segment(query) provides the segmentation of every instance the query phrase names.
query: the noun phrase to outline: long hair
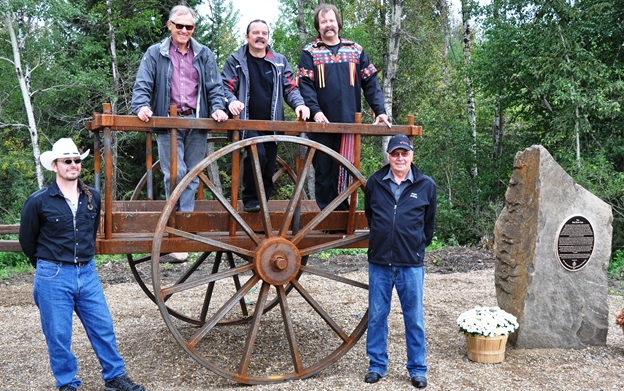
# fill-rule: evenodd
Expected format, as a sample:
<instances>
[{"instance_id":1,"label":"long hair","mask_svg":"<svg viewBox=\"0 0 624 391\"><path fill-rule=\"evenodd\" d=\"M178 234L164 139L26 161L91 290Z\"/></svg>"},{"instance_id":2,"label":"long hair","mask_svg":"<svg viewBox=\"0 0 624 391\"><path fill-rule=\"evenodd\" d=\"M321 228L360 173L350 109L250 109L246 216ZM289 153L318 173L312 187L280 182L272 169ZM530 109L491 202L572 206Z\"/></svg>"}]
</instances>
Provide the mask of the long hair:
<instances>
[{"instance_id":1,"label":"long hair","mask_svg":"<svg viewBox=\"0 0 624 391\"><path fill-rule=\"evenodd\" d=\"M320 27L319 16L322 12L324 14L329 11L334 11L339 30L338 33L342 30L342 22L338 10L335 5L329 4L320 4L315 8L314 21L314 25L320 37L320 30L319 32Z\"/></svg>"}]
</instances>

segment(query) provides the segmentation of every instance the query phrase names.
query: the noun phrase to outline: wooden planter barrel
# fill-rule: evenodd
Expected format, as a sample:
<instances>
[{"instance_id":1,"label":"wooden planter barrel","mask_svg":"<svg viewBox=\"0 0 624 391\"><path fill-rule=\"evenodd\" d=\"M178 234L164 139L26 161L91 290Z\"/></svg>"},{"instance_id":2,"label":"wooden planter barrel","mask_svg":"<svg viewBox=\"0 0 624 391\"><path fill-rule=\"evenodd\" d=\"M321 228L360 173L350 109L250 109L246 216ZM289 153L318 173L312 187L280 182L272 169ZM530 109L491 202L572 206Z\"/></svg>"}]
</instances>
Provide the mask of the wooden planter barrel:
<instances>
[{"instance_id":1,"label":"wooden planter barrel","mask_svg":"<svg viewBox=\"0 0 624 391\"><path fill-rule=\"evenodd\" d=\"M504 360L506 343L509 335L502 336L490 337L474 336L465 335L468 349L468 358L474 362L487 363L499 363Z\"/></svg>"}]
</instances>

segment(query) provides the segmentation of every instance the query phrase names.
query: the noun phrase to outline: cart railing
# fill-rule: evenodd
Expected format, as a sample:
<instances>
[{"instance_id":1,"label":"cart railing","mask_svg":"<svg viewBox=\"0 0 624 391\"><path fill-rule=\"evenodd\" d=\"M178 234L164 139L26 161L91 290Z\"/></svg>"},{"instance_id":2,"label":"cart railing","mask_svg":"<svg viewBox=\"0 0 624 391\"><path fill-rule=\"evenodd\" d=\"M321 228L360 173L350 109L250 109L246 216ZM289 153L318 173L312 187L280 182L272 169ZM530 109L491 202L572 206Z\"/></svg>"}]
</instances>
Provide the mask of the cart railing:
<instances>
[{"instance_id":1,"label":"cart railing","mask_svg":"<svg viewBox=\"0 0 624 391\"><path fill-rule=\"evenodd\" d=\"M355 153L354 166L360 170L361 136L384 136L403 134L409 137L422 136L422 127L414 125L414 116L408 116L408 125L396 125L390 128L384 125L361 124L361 113L356 114L355 123L333 123L325 124L301 121L292 122L280 121L242 120L236 118L221 122L203 118L177 117L176 107L171 105L169 117L153 117L146 123L133 116L111 115L110 104L104 104L102 115L94 112L93 119L87 123L87 129L94 133L94 150L100 152L103 140L103 153L94 153L95 167L95 187L99 192L100 188L103 154L104 164L104 182L103 215L96 248L98 253L117 254L150 252L151 238L165 201L154 201L152 186L152 129L169 129L171 140L171 167L177 167L177 128L208 129L212 135L232 132L232 141L238 141L240 131L282 132L287 135L303 136L307 133L349 133L355 135ZM112 184L112 132L146 132L147 201L113 201ZM225 243L241 241L236 236L236 221L226 214L219 214L224 210L216 201L203 201L203 192L201 186L194 212L173 213L169 225L180 226L189 231L211 232L222 236L219 240ZM319 230L331 230L335 227L347 226L350 234L359 227L367 227L363 212L356 213L356 192L351 197L349 212L334 212L319 225ZM230 203L235 210L242 209L238 197L238 178L240 174L240 152L234 151L232 158L232 174ZM303 223L312 219L318 212L315 202L301 200L296 218ZM172 240L166 248L170 251L206 251L206 248L189 248L188 243ZM278 222L286 206L286 202L270 201L271 218ZM22 252L17 240L0 240L0 252ZM20 225L0 225L0 235L18 234ZM245 218L253 229L262 229L261 217L250 214ZM296 162L297 176L301 171L306 148L299 145ZM170 187L172 192L177 183L177 170L172 169L170 175ZM208 142L226 141L226 137L211 137ZM312 235L308 240L315 241Z\"/></svg>"}]
</instances>

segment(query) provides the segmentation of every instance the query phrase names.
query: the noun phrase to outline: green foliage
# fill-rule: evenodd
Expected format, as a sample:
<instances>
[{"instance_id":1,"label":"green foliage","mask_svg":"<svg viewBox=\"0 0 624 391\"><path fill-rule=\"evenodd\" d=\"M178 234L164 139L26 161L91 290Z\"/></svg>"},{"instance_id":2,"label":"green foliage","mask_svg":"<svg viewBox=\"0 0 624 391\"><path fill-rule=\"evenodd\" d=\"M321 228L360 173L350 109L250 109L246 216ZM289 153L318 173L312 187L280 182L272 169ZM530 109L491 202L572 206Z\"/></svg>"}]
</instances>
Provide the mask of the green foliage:
<instances>
[{"instance_id":1,"label":"green foliage","mask_svg":"<svg viewBox=\"0 0 624 391\"><path fill-rule=\"evenodd\" d=\"M624 250L618 249L612 254L609 265L608 270L609 275L613 278L624 279Z\"/></svg>"},{"instance_id":2,"label":"green foliage","mask_svg":"<svg viewBox=\"0 0 624 391\"><path fill-rule=\"evenodd\" d=\"M346 248L344 249L333 249L325 250L319 253L319 257L322 259L329 259L330 257L351 256L367 256L367 249L361 248Z\"/></svg>"}]
</instances>

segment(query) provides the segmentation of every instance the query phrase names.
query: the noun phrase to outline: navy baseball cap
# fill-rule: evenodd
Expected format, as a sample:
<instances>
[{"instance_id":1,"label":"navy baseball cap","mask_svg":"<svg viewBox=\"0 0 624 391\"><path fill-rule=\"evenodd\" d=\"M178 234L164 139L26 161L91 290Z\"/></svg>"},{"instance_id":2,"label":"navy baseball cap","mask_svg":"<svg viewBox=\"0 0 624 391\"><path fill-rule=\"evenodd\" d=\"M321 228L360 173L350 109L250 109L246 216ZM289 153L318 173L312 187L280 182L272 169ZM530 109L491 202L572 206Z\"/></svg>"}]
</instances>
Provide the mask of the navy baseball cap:
<instances>
[{"instance_id":1,"label":"navy baseball cap","mask_svg":"<svg viewBox=\"0 0 624 391\"><path fill-rule=\"evenodd\" d=\"M413 146L408 137L404 135L394 135L390 140L388 144L387 153L392 153L394 150L399 148L412 151L413 150Z\"/></svg>"}]
</instances>

